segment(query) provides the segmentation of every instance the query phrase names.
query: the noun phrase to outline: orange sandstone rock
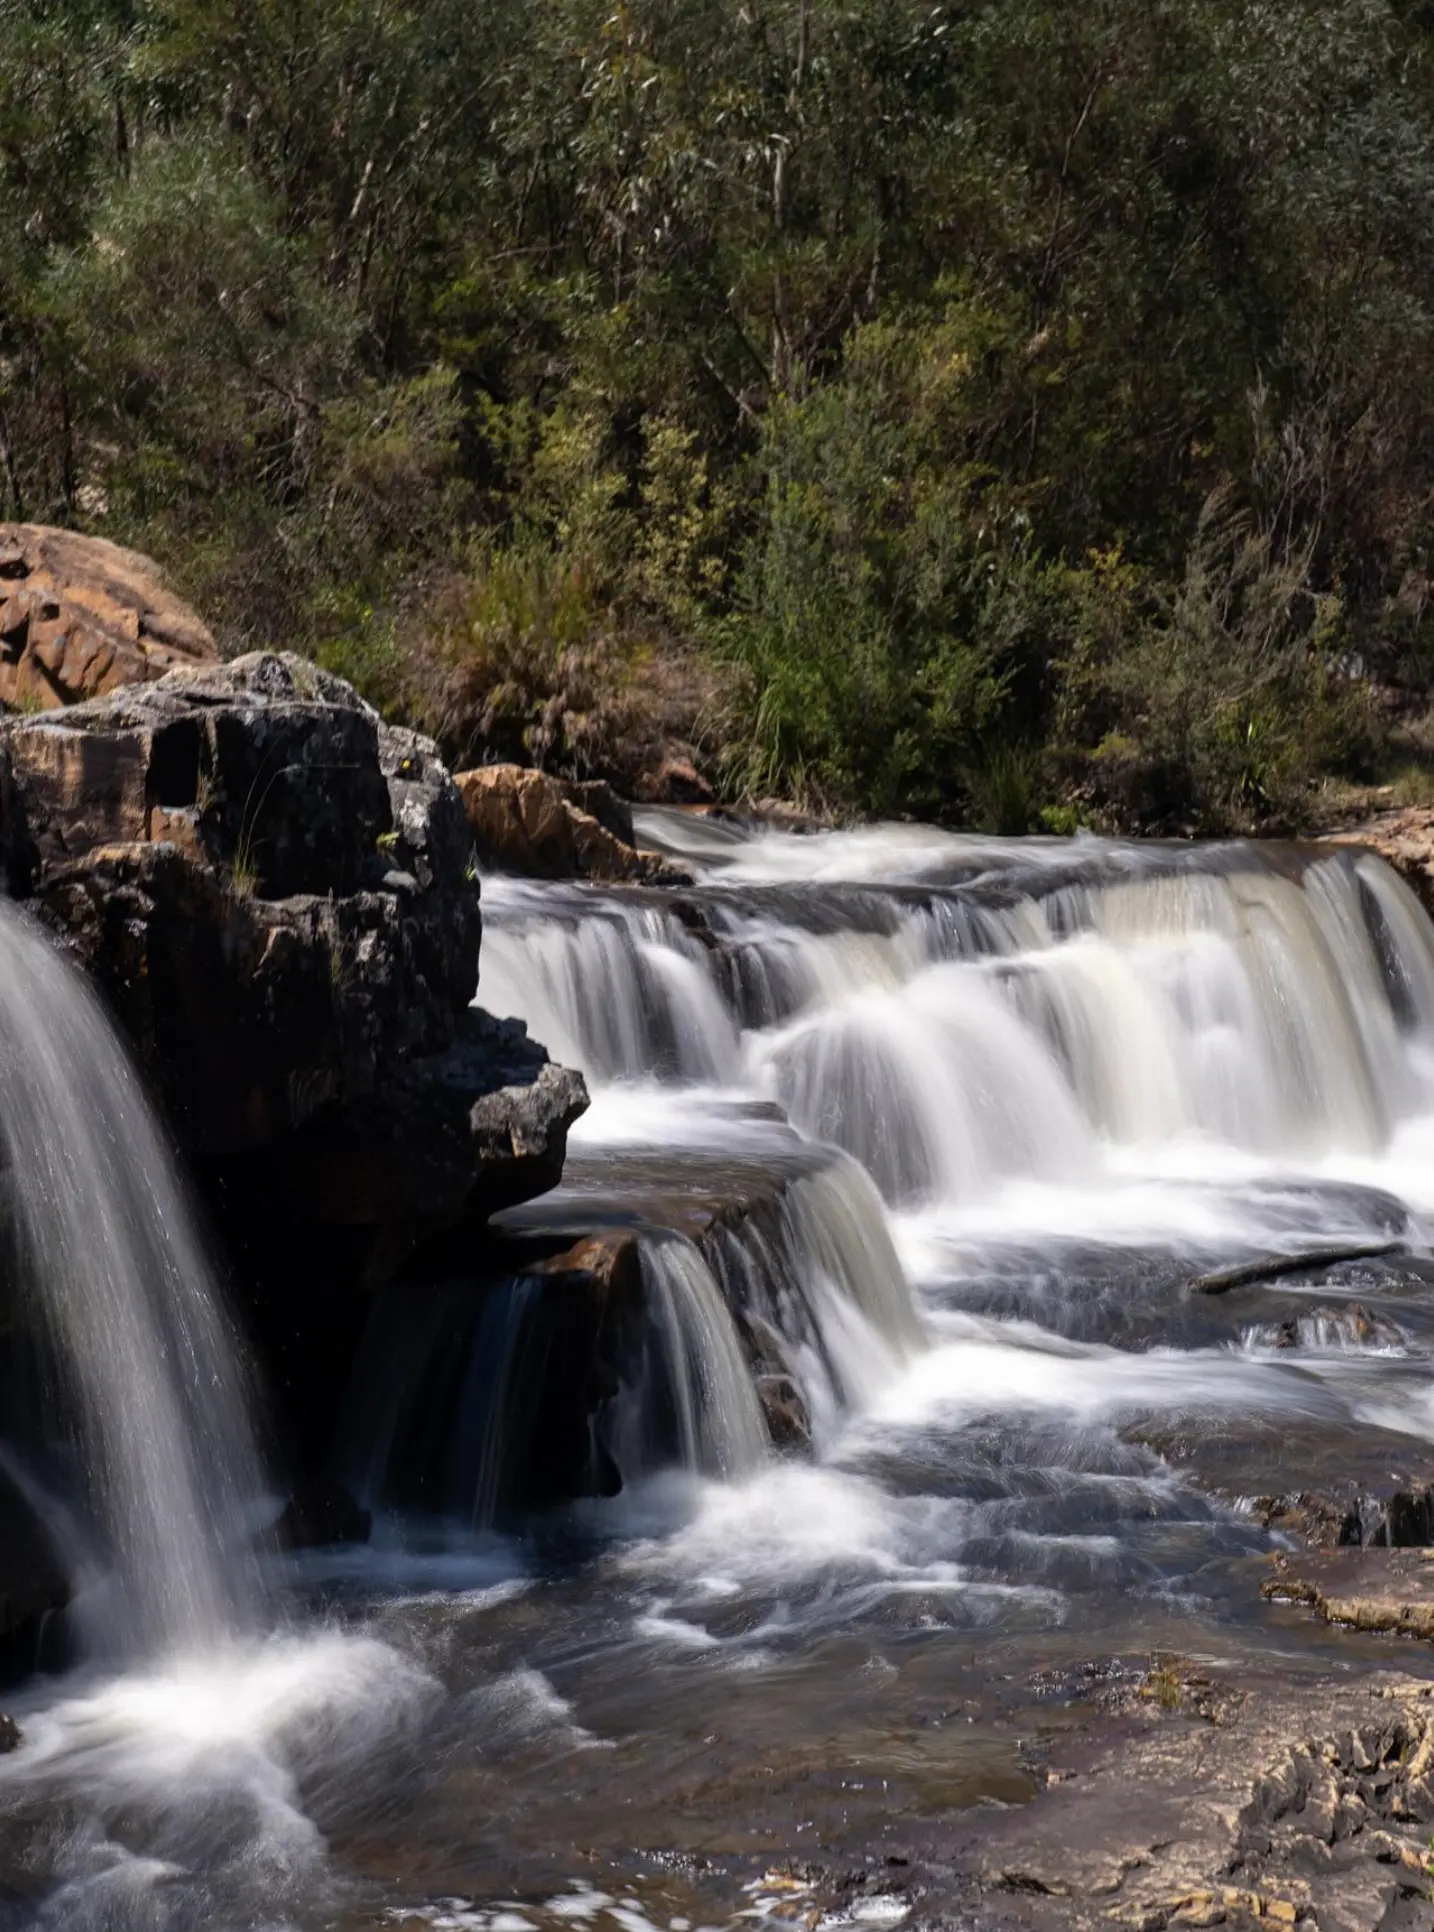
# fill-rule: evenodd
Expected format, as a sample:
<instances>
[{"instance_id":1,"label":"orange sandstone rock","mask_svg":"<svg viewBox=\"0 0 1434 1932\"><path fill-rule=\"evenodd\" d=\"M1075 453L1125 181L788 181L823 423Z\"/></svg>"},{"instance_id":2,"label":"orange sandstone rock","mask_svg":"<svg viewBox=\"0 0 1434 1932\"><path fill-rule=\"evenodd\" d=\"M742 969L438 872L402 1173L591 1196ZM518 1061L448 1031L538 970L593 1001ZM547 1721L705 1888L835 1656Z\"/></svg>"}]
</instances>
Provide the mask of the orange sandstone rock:
<instances>
[{"instance_id":1,"label":"orange sandstone rock","mask_svg":"<svg viewBox=\"0 0 1434 1932\"><path fill-rule=\"evenodd\" d=\"M50 709L102 695L124 685L153 681L174 668L216 663L220 655L214 637L194 611L168 588L156 563L102 539L38 525L0 523L0 701L25 709Z\"/></svg>"}]
</instances>

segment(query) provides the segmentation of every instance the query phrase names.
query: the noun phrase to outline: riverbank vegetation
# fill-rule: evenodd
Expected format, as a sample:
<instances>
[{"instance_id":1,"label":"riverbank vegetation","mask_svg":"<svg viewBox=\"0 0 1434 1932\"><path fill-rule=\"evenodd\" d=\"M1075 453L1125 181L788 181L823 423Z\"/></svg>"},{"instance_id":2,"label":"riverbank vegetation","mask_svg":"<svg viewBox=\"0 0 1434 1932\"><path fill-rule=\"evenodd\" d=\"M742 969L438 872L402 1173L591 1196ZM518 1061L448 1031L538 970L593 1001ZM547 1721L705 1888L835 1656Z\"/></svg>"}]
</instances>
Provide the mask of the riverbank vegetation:
<instances>
[{"instance_id":1,"label":"riverbank vegetation","mask_svg":"<svg viewBox=\"0 0 1434 1932\"><path fill-rule=\"evenodd\" d=\"M1434 11L1420 0L1087 0L316 0L5 0L0 82L0 502L8 516L73 523L157 554L233 645L308 649L465 759L501 754L624 779L667 731L694 733L727 790L1014 830L1094 824L1173 831L1297 825L1421 748L1434 671L1429 549L1434 478Z\"/></svg>"}]
</instances>

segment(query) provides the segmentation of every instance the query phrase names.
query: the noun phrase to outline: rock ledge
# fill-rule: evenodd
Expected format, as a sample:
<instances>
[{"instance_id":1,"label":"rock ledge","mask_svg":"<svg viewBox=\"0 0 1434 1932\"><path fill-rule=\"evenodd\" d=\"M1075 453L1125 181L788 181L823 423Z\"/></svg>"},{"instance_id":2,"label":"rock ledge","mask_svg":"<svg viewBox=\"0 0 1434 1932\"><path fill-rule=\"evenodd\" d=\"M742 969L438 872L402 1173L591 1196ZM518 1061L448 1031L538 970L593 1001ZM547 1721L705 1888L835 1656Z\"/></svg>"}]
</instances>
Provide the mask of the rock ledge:
<instances>
[{"instance_id":1,"label":"rock ledge","mask_svg":"<svg viewBox=\"0 0 1434 1932\"><path fill-rule=\"evenodd\" d=\"M553 1066L518 1025L473 1012L482 919L467 816L431 742L385 725L349 686L295 657L260 653L230 664L186 668L63 711L8 719L0 727L0 858L11 885L67 943L107 995L191 1161L246 1218L343 1232L363 1256L359 1279L380 1275L424 1231L522 1200L555 1183L569 1126L587 1104L581 1076Z\"/></svg>"}]
</instances>

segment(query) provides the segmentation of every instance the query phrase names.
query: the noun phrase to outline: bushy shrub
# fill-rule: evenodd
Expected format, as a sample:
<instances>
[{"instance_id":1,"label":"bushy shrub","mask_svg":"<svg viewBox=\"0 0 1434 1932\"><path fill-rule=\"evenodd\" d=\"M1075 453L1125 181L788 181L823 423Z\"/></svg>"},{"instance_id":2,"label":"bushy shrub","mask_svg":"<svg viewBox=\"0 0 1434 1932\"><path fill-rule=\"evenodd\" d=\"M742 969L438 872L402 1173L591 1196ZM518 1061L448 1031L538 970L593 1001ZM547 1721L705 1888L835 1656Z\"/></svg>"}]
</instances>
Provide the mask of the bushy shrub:
<instances>
[{"instance_id":1,"label":"bushy shrub","mask_svg":"<svg viewBox=\"0 0 1434 1932\"><path fill-rule=\"evenodd\" d=\"M1342 674L1347 645L1341 602L1310 585L1308 551L1277 553L1270 533L1259 531L1225 488L1206 500L1181 582L1172 590L1111 552L1068 579L1077 626L1074 647L1063 662L1055 728L1066 772L1097 812L1122 830L1211 833L1300 826L1315 779L1334 768L1355 768L1370 755L1373 723L1364 683Z\"/></svg>"},{"instance_id":2,"label":"bushy shrub","mask_svg":"<svg viewBox=\"0 0 1434 1932\"><path fill-rule=\"evenodd\" d=\"M642 709L642 677L651 660L651 646L619 624L590 566L531 539L507 548L479 546L467 570L444 585L415 623L407 652L408 707L459 768L476 762L517 761L575 777L616 769L628 757Z\"/></svg>"},{"instance_id":3,"label":"bushy shrub","mask_svg":"<svg viewBox=\"0 0 1434 1932\"><path fill-rule=\"evenodd\" d=\"M1008 831L1086 822L1176 830L1296 825L1318 779L1367 755L1371 710L1426 709L1434 654L1434 26L1405 0L1315 0L1296 8L1202 0L874 0L578 4L245 0L21 0L7 9L0 102L0 505L7 516L74 524L154 552L231 647L295 645L350 673L387 710L421 717L458 757L515 755L622 778L663 735L700 730L734 792L791 792L841 810L922 813Z\"/></svg>"},{"instance_id":4,"label":"bushy shrub","mask_svg":"<svg viewBox=\"0 0 1434 1932\"><path fill-rule=\"evenodd\" d=\"M992 749L1023 731L1033 669L1047 654L1058 579L1034 553L1023 515L1002 505L970 466L940 460L941 411L922 423L909 404L922 372L886 339L857 351L858 375L772 410L763 446L764 512L746 550L734 609L718 629L719 644L739 670L741 698L726 719L730 779L749 793L784 792L825 806L880 812L966 813L991 766Z\"/></svg>"}]
</instances>

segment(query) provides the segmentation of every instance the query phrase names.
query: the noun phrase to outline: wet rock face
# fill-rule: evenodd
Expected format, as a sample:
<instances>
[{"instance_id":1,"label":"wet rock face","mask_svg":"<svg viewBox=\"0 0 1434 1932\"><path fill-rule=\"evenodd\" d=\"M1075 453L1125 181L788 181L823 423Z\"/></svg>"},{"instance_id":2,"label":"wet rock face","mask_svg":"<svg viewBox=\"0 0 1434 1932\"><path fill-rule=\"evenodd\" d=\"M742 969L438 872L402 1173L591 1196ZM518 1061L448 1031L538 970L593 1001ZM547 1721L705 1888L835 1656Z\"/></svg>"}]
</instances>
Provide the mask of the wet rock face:
<instances>
[{"instance_id":1,"label":"wet rock face","mask_svg":"<svg viewBox=\"0 0 1434 1932\"><path fill-rule=\"evenodd\" d=\"M1434 1564L1426 1544L1394 1543L1362 1550L1309 1551L1288 1557L1278 1551L1272 1559L1272 1573L1261 1589L1266 1598L1310 1605L1326 1622L1361 1630L1434 1638Z\"/></svg>"},{"instance_id":2,"label":"wet rock face","mask_svg":"<svg viewBox=\"0 0 1434 1932\"><path fill-rule=\"evenodd\" d=\"M635 849L631 811L605 783L568 783L541 772L512 765L492 765L457 774L455 781L464 805L478 862L487 868L523 876L553 879L584 878L611 882L690 883L687 875L658 856Z\"/></svg>"},{"instance_id":3,"label":"wet rock face","mask_svg":"<svg viewBox=\"0 0 1434 1932\"><path fill-rule=\"evenodd\" d=\"M381 1438L382 1454L368 1472L369 1498L378 1506L436 1513L483 1528L518 1528L532 1512L618 1491L622 1480L596 1426L603 1405L620 1392L617 1366L643 1322L644 1286L637 1236L626 1228L603 1228L574 1240L561 1236L471 1242L460 1229L429 1247L426 1272L412 1271L377 1296L343 1407L343 1435L368 1430Z\"/></svg>"},{"instance_id":4,"label":"wet rock face","mask_svg":"<svg viewBox=\"0 0 1434 1932\"><path fill-rule=\"evenodd\" d=\"M992 1819L966 1855L981 1862L992 1923L1035 1932L1128 1925L1158 1931L1183 1926L1303 1926L1310 1932L1385 1932L1434 1924L1429 1843L1434 1814L1434 1728L1428 1683L1361 1672L1335 1679L1280 1683L1251 1672L1226 1682L1206 1711L1180 1700L1122 1719L1075 1764L1047 1775L1051 1788L1034 1804Z\"/></svg>"},{"instance_id":5,"label":"wet rock face","mask_svg":"<svg viewBox=\"0 0 1434 1932\"><path fill-rule=\"evenodd\" d=\"M216 662L219 654L213 636L194 612L169 590L152 560L103 540L43 526L0 523L0 702L25 708L48 708L75 703L126 685L156 680L175 667Z\"/></svg>"},{"instance_id":6,"label":"wet rock face","mask_svg":"<svg viewBox=\"0 0 1434 1932\"><path fill-rule=\"evenodd\" d=\"M0 1681L15 1682L28 1673L39 1663L47 1619L67 1603L70 1592L64 1565L50 1535L35 1508L8 1473L0 1469ZM11 1720L0 1716L0 1753L18 1743L18 1732L10 1736Z\"/></svg>"},{"instance_id":7,"label":"wet rock face","mask_svg":"<svg viewBox=\"0 0 1434 1932\"><path fill-rule=\"evenodd\" d=\"M568 1127L587 1102L580 1077L552 1067L520 1029L472 1013L482 921L466 814L431 742L385 726L348 686L294 657L263 654L180 672L59 713L13 718L0 727L0 856L13 890L65 939L108 996L193 1164L212 1181L226 1216L335 1232L334 1263L377 1276L423 1231L551 1187L560 1170Z\"/></svg>"}]
</instances>

